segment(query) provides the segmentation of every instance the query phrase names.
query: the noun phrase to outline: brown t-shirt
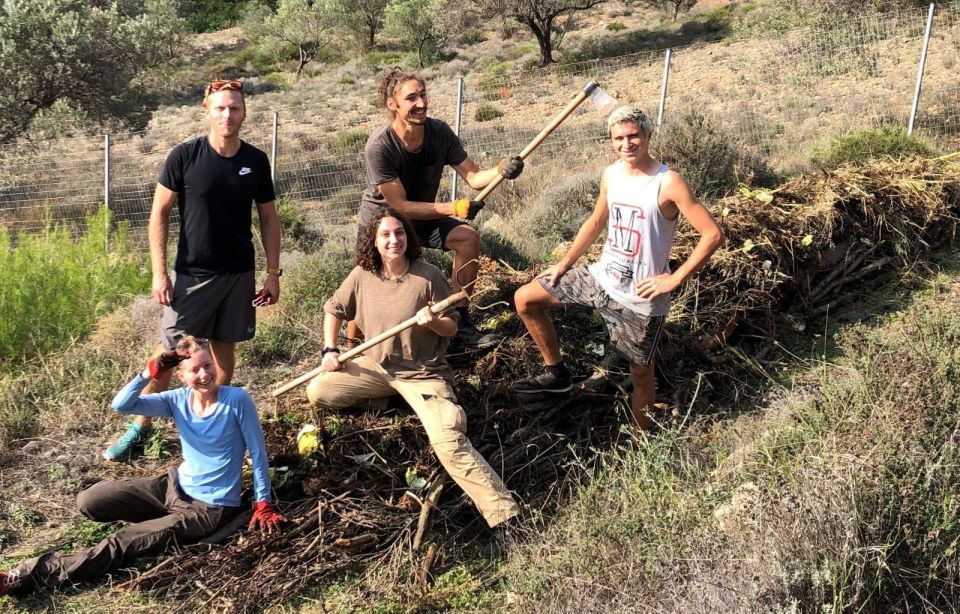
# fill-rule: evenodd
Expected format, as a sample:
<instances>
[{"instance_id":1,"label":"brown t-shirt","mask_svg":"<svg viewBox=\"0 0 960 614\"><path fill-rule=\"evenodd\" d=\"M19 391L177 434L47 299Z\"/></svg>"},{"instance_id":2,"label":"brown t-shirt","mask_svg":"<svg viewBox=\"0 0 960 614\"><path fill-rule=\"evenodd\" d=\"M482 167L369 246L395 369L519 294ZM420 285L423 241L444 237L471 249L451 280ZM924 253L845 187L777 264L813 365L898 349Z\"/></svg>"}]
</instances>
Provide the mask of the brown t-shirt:
<instances>
[{"instance_id":1,"label":"brown t-shirt","mask_svg":"<svg viewBox=\"0 0 960 614\"><path fill-rule=\"evenodd\" d=\"M368 139L364 149L366 163L367 187L363 192L359 215L360 226L367 224L387 202L379 190L380 185L399 178L409 201L431 203L435 201L445 165L457 166L468 157L458 137L447 124L434 118L428 118L424 128L424 141L419 151L411 152L406 149L390 125L386 124L375 129Z\"/></svg>"},{"instance_id":2,"label":"brown t-shirt","mask_svg":"<svg viewBox=\"0 0 960 614\"><path fill-rule=\"evenodd\" d=\"M407 273L398 280L388 280L356 266L323 308L325 312L347 320L355 320L367 340L412 317L430 301L437 302L444 300L452 293L442 273L435 267L421 260L414 260ZM381 365L392 376L407 379L427 379L441 377L453 385L453 373L445 358L445 354L449 339L438 335L426 327L414 325L391 338L367 350L364 355ZM457 318L456 312L451 312L448 317Z\"/></svg>"}]
</instances>

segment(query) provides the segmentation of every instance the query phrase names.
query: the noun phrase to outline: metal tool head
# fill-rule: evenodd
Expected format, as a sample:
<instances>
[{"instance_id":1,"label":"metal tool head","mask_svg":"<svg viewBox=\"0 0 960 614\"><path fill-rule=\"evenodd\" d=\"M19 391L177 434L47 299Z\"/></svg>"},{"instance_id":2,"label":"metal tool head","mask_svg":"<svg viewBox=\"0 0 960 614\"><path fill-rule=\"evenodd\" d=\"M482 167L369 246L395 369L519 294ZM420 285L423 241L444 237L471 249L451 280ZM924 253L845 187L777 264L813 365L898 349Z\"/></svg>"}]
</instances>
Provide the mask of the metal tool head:
<instances>
[{"instance_id":1,"label":"metal tool head","mask_svg":"<svg viewBox=\"0 0 960 614\"><path fill-rule=\"evenodd\" d=\"M584 92L602 116L607 117L617 106L617 101L603 90L595 81L589 81L584 88Z\"/></svg>"}]
</instances>

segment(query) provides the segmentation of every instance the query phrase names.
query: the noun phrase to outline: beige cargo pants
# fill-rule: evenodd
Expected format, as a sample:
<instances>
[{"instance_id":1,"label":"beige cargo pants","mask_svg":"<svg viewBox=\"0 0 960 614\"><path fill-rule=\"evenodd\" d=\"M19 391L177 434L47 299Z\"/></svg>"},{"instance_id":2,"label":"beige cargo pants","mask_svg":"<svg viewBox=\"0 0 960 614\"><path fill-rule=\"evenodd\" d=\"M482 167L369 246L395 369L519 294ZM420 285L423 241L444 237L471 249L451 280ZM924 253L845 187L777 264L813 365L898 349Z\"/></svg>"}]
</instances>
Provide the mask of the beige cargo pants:
<instances>
[{"instance_id":1,"label":"beige cargo pants","mask_svg":"<svg viewBox=\"0 0 960 614\"><path fill-rule=\"evenodd\" d=\"M345 363L341 371L321 373L308 384L307 395L311 403L324 408L335 409L355 406L367 400L385 397L399 393L417 414L442 465L454 480L474 502L488 524L492 527L519 514L519 508L502 480L466 437L466 417L450 386L443 379L415 380L395 378L373 361L362 356Z\"/></svg>"}]
</instances>

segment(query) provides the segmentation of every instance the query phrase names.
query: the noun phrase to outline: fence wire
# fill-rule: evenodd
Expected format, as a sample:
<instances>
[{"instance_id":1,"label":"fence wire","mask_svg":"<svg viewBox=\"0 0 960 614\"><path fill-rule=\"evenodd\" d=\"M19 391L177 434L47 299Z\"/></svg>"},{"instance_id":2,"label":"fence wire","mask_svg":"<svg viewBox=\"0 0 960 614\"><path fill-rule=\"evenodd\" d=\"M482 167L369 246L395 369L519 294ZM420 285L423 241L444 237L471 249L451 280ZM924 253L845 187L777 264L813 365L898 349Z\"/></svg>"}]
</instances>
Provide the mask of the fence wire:
<instances>
[{"instance_id":1,"label":"fence wire","mask_svg":"<svg viewBox=\"0 0 960 614\"><path fill-rule=\"evenodd\" d=\"M888 122L905 128L912 103L927 14L921 10L832 21L782 32L774 38L739 38L672 48L662 133L694 113L710 119L743 148L748 149L780 171L803 170L817 141L839 132ZM592 79L619 101L639 104L656 120L664 74L664 49L617 57L507 74L490 71L464 75L461 139L473 159L484 168L521 149ZM308 104L290 94L283 109L268 108L251 95L243 139L276 157L275 176L278 196L298 202L319 229L353 222L366 181L362 147L370 131L385 119L372 103L344 108L316 98ZM30 141L0 147L0 226L19 231L37 230L50 220L78 224L104 202L105 147L102 136ZM139 229L147 224L156 177L172 146L205 132L200 107L156 122L162 129L111 135L109 154L109 207L117 220ZM936 9L915 132L947 149L960 146L960 85L955 78L960 57L960 7L953 5ZM595 152L607 133L603 119L587 101L530 157L529 165L549 165L555 156L579 150ZM454 125L456 113L457 78L441 74L428 83L432 115ZM276 153L272 151L274 111L279 113ZM450 189L448 176L438 198L447 198ZM334 132L328 126L350 123L351 127Z\"/></svg>"}]
</instances>

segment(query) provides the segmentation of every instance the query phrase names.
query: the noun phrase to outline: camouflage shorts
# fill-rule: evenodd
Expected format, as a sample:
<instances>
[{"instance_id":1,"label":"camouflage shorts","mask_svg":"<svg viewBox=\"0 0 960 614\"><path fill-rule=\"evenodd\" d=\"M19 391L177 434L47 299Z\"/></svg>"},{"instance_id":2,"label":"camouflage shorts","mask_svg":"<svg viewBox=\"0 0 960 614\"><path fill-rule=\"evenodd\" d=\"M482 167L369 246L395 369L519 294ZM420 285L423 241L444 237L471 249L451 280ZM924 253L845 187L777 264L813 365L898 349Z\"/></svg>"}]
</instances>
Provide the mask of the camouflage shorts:
<instances>
[{"instance_id":1,"label":"camouflage shorts","mask_svg":"<svg viewBox=\"0 0 960 614\"><path fill-rule=\"evenodd\" d=\"M553 296L566 304L587 307L598 310L606 324L613 346L627 357L631 362L644 365L652 363L662 332L665 316L645 316L630 310L611 298L585 266L577 266L566 272L559 280L556 286L550 287L546 279L540 279L541 285Z\"/></svg>"}]
</instances>

